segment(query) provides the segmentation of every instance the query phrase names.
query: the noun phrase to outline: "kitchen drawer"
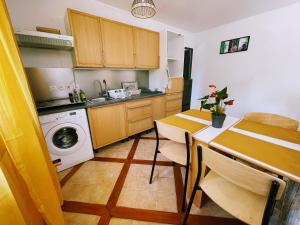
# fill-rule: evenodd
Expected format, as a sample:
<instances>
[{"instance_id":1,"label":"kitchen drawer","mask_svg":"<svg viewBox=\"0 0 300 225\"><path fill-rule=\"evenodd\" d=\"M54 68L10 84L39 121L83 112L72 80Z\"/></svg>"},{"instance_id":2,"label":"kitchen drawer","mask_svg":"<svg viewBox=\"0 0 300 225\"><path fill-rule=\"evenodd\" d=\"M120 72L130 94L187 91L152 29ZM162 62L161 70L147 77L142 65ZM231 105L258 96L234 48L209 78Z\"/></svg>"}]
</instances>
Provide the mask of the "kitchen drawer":
<instances>
[{"instance_id":1,"label":"kitchen drawer","mask_svg":"<svg viewBox=\"0 0 300 225\"><path fill-rule=\"evenodd\" d=\"M180 98L181 99L176 99L169 101L166 102L166 110L167 112L177 110L179 109L180 111L182 107L182 99Z\"/></svg>"},{"instance_id":2,"label":"kitchen drawer","mask_svg":"<svg viewBox=\"0 0 300 225\"><path fill-rule=\"evenodd\" d=\"M177 99L181 99L182 97L182 93L181 92L179 93L171 94L167 94L166 97L166 101L174 100Z\"/></svg>"},{"instance_id":3,"label":"kitchen drawer","mask_svg":"<svg viewBox=\"0 0 300 225\"><path fill-rule=\"evenodd\" d=\"M153 126L153 122L152 117L151 117L144 119L133 122L128 123L128 134L129 136L132 135L139 133L152 128Z\"/></svg>"},{"instance_id":4,"label":"kitchen drawer","mask_svg":"<svg viewBox=\"0 0 300 225\"><path fill-rule=\"evenodd\" d=\"M127 110L128 109L132 109L141 107L151 105L151 99L146 99L148 100L142 100L134 101L126 103Z\"/></svg>"},{"instance_id":5,"label":"kitchen drawer","mask_svg":"<svg viewBox=\"0 0 300 225\"><path fill-rule=\"evenodd\" d=\"M133 122L139 120L147 118L152 117L152 106L150 105L146 105L144 106L140 106L133 108L128 108L127 111L127 119L129 122Z\"/></svg>"},{"instance_id":6,"label":"kitchen drawer","mask_svg":"<svg viewBox=\"0 0 300 225\"><path fill-rule=\"evenodd\" d=\"M166 112L166 116L171 116L181 112L182 110L180 109L182 108L171 111Z\"/></svg>"}]
</instances>

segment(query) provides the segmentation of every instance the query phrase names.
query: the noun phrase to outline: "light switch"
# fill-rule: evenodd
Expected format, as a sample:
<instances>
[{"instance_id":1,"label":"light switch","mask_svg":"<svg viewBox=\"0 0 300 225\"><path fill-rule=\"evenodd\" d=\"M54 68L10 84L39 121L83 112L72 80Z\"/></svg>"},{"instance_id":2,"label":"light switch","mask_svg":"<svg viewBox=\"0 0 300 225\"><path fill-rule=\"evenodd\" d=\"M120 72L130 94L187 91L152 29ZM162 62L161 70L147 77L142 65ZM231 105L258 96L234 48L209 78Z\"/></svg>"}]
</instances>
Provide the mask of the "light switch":
<instances>
[{"instance_id":1,"label":"light switch","mask_svg":"<svg viewBox=\"0 0 300 225\"><path fill-rule=\"evenodd\" d=\"M53 85L50 85L49 87L49 91L52 92L56 91L57 90L57 86Z\"/></svg>"}]
</instances>

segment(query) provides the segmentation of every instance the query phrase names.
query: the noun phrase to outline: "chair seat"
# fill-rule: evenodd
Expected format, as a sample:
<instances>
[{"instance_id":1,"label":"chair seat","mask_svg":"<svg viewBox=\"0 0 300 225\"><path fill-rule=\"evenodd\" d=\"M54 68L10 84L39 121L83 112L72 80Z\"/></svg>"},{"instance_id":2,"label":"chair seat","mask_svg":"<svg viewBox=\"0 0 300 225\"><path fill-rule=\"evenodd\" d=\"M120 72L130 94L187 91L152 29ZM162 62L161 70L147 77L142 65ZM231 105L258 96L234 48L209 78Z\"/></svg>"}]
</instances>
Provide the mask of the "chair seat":
<instances>
[{"instance_id":1,"label":"chair seat","mask_svg":"<svg viewBox=\"0 0 300 225\"><path fill-rule=\"evenodd\" d=\"M159 150L164 156L172 161L182 165L186 165L187 156L186 153L187 152L185 144L179 143L172 141L167 141L163 146L159 148Z\"/></svg>"},{"instance_id":2,"label":"chair seat","mask_svg":"<svg viewBox=\"0 0 300 225\"><path fill-rule=\"evenodd\" d=\"M259 225L261 224L267 200L267 197L248 191L223 178L216 173L211 170L200 183L200 186L205 193L217 204L222 208L235 217L248 224L255 225Z\"/></svg>"}]
</instances>

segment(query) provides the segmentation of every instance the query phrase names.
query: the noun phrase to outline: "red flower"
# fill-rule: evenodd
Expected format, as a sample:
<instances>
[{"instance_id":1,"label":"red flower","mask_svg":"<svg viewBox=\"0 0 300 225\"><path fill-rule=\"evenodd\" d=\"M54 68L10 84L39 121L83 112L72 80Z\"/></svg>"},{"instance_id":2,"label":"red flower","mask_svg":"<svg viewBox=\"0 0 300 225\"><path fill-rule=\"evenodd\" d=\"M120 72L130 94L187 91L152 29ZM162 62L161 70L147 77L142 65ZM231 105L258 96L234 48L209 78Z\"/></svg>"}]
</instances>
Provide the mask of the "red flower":
<instances>
[{"instance_id":1,"label":"red flower","mask_svg":"<svg viewBox=\"0 0 300 225\"><path fill-rule=\"evenodd\" d=\"M216 92L212 92L214 93L211 93L210 97L217 97L217 93Z\"/></svg>"},{"instance_id":2,"label":"red flower","mask_svg":"<svg viewBox=\"0 0 300 225\"><path fill-rule=\"evenodd\" d=\"M210 84L209 87L212 88L216 88L216 85L212 84Z\"/></svg>"},{"instance_id":3,"label":"red flower","mask_svg":"<svg viewBox=\"0 0 300 225\"><path fill-rule=\"evenodd\" d=\"M229 100L223 103L226 105L233 105L234 101L235 100Z\"/></svg>"}]
</instances>

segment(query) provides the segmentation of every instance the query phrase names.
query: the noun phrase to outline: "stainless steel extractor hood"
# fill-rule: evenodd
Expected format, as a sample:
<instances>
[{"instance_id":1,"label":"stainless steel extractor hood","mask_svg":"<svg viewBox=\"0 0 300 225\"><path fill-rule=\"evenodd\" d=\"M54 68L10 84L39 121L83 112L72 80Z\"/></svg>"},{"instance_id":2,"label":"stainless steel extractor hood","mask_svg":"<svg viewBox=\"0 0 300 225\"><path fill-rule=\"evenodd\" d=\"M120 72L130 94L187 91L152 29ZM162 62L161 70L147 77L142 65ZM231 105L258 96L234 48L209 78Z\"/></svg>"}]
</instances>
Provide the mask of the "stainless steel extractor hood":
<instances>
[{"instance_id":1,"label":"stainless steel extractor hood","mask_svg":"<svg viewBox=\"0 0 300 225\"><path fill-rule=\"evenodd\" d=\"M66 50L70 50L73 48L74 44L74 40L72 36L70 36L55 34L43 32L35 31L17 31L19 32L15 32L16 38L19 46L24 47L40 48L55 49Z\"/></svg>"}]
</instances>

